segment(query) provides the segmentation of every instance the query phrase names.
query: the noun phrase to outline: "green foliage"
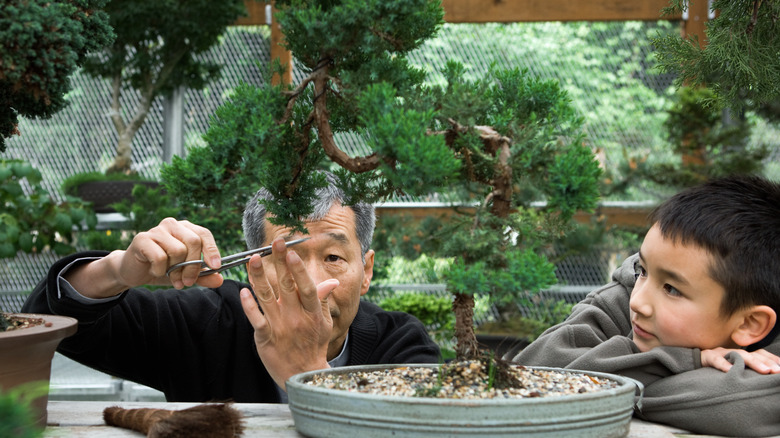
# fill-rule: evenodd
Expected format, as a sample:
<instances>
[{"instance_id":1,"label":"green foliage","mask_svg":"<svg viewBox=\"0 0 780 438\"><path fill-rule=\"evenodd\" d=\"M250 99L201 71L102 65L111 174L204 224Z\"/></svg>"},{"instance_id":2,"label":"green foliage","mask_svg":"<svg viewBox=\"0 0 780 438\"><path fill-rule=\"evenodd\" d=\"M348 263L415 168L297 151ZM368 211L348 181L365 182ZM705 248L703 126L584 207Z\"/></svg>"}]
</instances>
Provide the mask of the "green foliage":
<instances>
[{"instance_id":1,"label":"green foliage","mask_svg":"<svg viewBox=\"0 0 780 438\"><path fill-rule=\"evenodd\" d=\"M35 398L44 395L48 392L48 387L45 383L32 382L32 383L16 387L10 390L5 391L0 389L0 436L12 438L35 438L43 435L44 430L35 424L35 416L33 413L32 403Z\"/></svg>"},{"instance_id":2,"label":"green foliage","mask_svg":"<svg viewBox=\"0 0 780 438\"><path fill-rule=\"evenodd\" d=\"M394 193L423 194L447 191L460 195L459 203L477 204L476 210L441 230L441 256L454 261L446 276L450 292L457 294L483 294L498 302L508 301L524 291L533 291L555 282L554 270L541 249L569 229L575 211L592 209L596 204L600 171L592 152L584 145L582 123L565 91L556 82L537 79L522 69L492 69L485 78L469 79L466 68L453 62L442 71L446 84L426 84L420 70L408 66L407 54L433 35L441 23L442 9L437 0L311 0L278 1L280 24L287 42L307 76L294 87L244 86L219 110L205 138L208 147L191 149L187 159L180 159L163 169L163 178L172 195L218 209L237 197L242 204L260 186L268 188L276 200L266 205L276 223L300 229L315 189L325 184L315 169L337 167L337 174L351 200L374 202ZM372 152L356 158L341 150L334 134L358 133Z\"/></svg>"},{"instance_id":3,"label":"green foliage","mask_svg":"<svg viewBox=\"0 0 780 438\"><path fill-rule=\"evenodd\" d=\"M718 11L716 18L707 22L706 31L706 47L695 38L683 39L678 36L657 37L654 41L658 52L659 66L666 71L678 73L677 85L686 84L692 86L705 85L714 91L716 97L710 103L729 106L737 110L754 105L775 101L780 98L780 33L777 26L777 19L780 14L780 1L774 0L765 1L757 0L746 1L714 0L711 8ZM667 11L676 12L684 10L688 5L682 0L672 0L672 5Z\"/></svg>"},{"instance_id":4,"label":"green foliage","mask_svg":"<svg viewBox=\"0 0 780 438\"><path fill-rule=\"evenodd\" d=\"M324 57L332 60L335 67L334 73L339 76L345 71L361 71L361 76L368 76L378 81L387 80L388 75L407 75L402 66L391 62L395 54L405 54L419 46L425 39L429 38L441 23L443 12L437 3L426 0L351 0L337 1L279 0L275 5L282 11L277 17L286 37L286 44L305 68L314 70ZM387 67L393 65L398 66L384 72L372 67L380 65Z\"/></svg>"},{"instance_id":5,"label":"green foliage","mask_svg":"<svg viewBox=\"0 0 780 438\"><path fill-rule=\"evenodd\" d=\"M455 176L460 167L460 163L447 146L442 136L433 136L419 135L425 131L434 115L434 111L430 109L420 111L404 108L396 98L396 91L389 83L380 83L368 87L365 93L359 97L358 104L360 111L359 120L369 135L365 136L367 145L378 154L391 159L380 165L379 171L386 175L390 184L397 187L402 187L405 193L413 195L423 195L429 191L430 187Z\"/></svg>"},{"instance_id":6,"label":"green foliage","mask_svg":"<svg viewBox=\"0 0 780 438\"><path fill-rule=\"evenodd\" d=\"M0 8L0 152L5 151L5 138L17 133L18 116L47 118L65 106L64 96L70 89L69 76L79 68L88 52L97 50L110 43L113 36L106 14L102 10L107 0L8 0Z\"/></svg>"},{"instance_id":7,"label":"green foliage","mask_svg":"<svg viewBox=\"0 0 780 438\"><path fill-rule=\"evenodd\" d=\"M109 2L104 8L109 16L109 22L116 34L113 43L101 52L89 55L84 64L84 69L88 74L109 79L120 76L126 85L143 92L151 92L150 100L159 94L167 94L180 86L199 89L219 74L220 67L217 63L197 58L214 45L227 26L235 21L237 17L245 13L243 1L235 0L215 3L207 0L189 1L156 1L135 0Z\"/></svg>"},{"instance_id":8,"label":"green foliage","mask_svg":"<svg viewBox=\"0 0 780 438\"><path fill-rule=\"evenodd\" d=\"M418 318L425 326L431 336L437 343L441 344L445 343L453 337L455 321L452 311L452 301L449 297L444 297L423 293L398 293L380 301L379 306L388 311L399 311L408 313Z\"/></svg>"},{"instance_id":9,"label":"green foliage","mask_svg":"<svg viewBox=\"0 0 780 438\"><path fill-rule=\"evenodd\" d=\"M0 160L0 204L3 208L0 212L0 258L13 257L20 251L29 253L50 250L61 255L73 252L76 234L73 227L80 228L84 222L91 229L96 223L96 217L89 207L79 199L67 196L65 202L56 202L40 184L42 177L39 171L28 163L20 160Z\"/></svg>"}]
</instances>

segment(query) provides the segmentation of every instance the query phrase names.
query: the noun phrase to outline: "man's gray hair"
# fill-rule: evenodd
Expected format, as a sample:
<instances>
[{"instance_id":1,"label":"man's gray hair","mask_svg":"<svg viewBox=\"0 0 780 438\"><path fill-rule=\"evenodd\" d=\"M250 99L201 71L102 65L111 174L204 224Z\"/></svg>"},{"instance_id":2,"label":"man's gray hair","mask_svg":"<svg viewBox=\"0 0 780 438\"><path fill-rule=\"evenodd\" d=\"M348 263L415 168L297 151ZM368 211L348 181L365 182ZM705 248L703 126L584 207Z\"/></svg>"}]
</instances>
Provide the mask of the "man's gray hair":
<instances>
[{"instance_id":1,"label":"man's gray hair","mask_svg":"<svg viewBox=\"0 0 780 438\"><path fill-rule=\"evenodd\" d=\"M249 249L261 248L266 239L265 225L267 212L264 204L260 200L273 200L273 197L268 190L262 187L246 205L242 224L246 242ZM346 195L343 190L338 186L336 177L328 172L323 172L326 176L327 186L316 191L316 198L313 204L313 213L307 217L305 221L315 221L320 220L326 216L333 205L338 203L343 206ZM355 212L355 230L361 246L361 253L363 257L370 248L376 220L374 205L361 202L354 205L347 206Z\"/></svg>"}]
</instances>

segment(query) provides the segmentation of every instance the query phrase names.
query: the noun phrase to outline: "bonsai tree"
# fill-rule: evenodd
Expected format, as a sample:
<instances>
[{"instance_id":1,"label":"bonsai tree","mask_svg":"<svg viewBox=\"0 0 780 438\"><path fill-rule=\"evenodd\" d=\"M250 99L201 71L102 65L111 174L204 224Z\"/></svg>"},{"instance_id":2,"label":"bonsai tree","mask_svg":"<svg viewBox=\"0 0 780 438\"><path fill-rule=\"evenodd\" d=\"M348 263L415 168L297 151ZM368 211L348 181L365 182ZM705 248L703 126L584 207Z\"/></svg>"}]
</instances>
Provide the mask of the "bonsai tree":
<instances>
[{"instance_id":1,"label":"bonsai tree","mask_svg":"<svg viewBox=\"0 0 780 438\"><path fill-rule=\"evenodd\" d=\"M444 84L425 83L426 74L408 64L406 55L434 35L444 16L438 0L367 0L363 2L278 0L278 22L305 78L292 86L240 86L230 101L218 109L205 139L209 146L190 150L188 156L162 168L163 183L176 196L189 201L209 202L216 210L232 204L226 198L238 197L242 203L261 185L268 188L277 200L266 205L274 222L303 230L301 219L311 212L310 201L316 188L325 184L318 169L331 168L345 189L348 204L358 200L373 202L397 193L424 195L434 192L450 194L456 203L475 207L445 230L444 253L453 259L446 281L453 298L458 359L472 359L480 356L473 327L474 294L486 294L496 301L511 300L525 290L537 290L555 282L554 267L543 255L545 244L566 231L575 212L595 207L600 170L592 152L584 143L580 119L574 112L565 92L554 82L535 79L524 70L492 71L484 77L471 78L464 68L452 61L442 73ZM348 152L344 134L356 134L369 150L365 153Z\"/></svg>"},{"instance_id":2,"label":"bonsai tree","mask_svg":"<svg viewBox=\"0 0 780 438\"><path fill-rule=\"evenodd\" d=\"M197 57L214 45L227 26L235 21L244 11L244 0L216 2L206 0L188 1L178 0L161 2L151 0L111 1L105 9L116 34L115 42L102 51L89 56L84 65L85 72L93 76L108 79L112 85L110 116L118 136L115 159L106 173L118 172L127 173L131 171L132 146L133 138L143 124L155 99L159 96L169 94L179 87L200 89L218 76L221 67L217 64ZM137 91L141 97L133 106L123 98L123 92L131 88Z\"/></svg>"},{"instance_id":3,"label":"bonsai tree","mask_svg":"<svg viewBox=\"0 0 780 438\"><path fill-rule=\"evenodd\" d=\"M70 89L69 77L83 62L88 52L96 50L109 43L113 37L107 16L102 10L107 0L8 0L0 8L0 152L6 151L5 139L18 133L18 116L48 118L66 105L65 95Z\"/></svg>"},{"instance_id":4,"label":"bonsai tree","mask_svg":"<svg viewBox=\"0 0 780 438\"><path fill-rule=\"evenodd\" d=\"M751 123L744 117L725 118L723 110L712 104L717 98L713 90L705 86L692 87L684 86L678 90L671 105L667 111L668 117L664 125L670 148L680 157L650 160L645 151L631 154L622 166L608 171L610 183L601 193L622 192L636 184L651 182L675 191L698 184L709 179L727 175L760 173L764 167L764 161L770 152L767 144L749 145Z\"/></svg>"},{"instance_id":5,"label":"bonsai tree","mask_svg":"<svg viewBox=\"0 0 780 438\"><path fill-rule=\"evenodd\" d=\"M707 40L706 48L696 39L684 39L673 36L655 39L660 67L665 70L678 73L677 83L694 86L705 85L713 90L715 95L711 102L731 107L737 110L752 106L775 105L780 97L780 34L777 30L777 18L780 14L780 2L775 0L755 0L745 1L713 0L711 8L718 11L717 17L707 22L706 32ZM682 0L671 0L671 6L665 9L663 13L679 13L687 8L688 1Z\"/></svg>"}]
</instances>

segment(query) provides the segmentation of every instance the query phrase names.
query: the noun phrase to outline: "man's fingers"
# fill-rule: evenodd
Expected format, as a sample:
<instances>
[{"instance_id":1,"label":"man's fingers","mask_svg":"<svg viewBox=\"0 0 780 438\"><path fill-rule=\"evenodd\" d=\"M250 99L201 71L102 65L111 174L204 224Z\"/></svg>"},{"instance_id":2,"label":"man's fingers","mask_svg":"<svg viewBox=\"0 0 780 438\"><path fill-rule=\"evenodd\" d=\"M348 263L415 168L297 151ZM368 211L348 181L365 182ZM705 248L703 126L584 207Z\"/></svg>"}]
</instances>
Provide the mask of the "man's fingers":
<instances>
[{"instance_id":1,"label":"man's fingers","mask_svg":"<svg viewBox=\"0 0 780 438\"><path fill-rule=\"evenodd\" d=\"M299 297L300 303L304 310L311 313L317 313L320 309L320 301L318 292L318 288L314 283L312 279L298 254L293 250L289 250L286 255L287 263L289 270L296 285Z\"/></svg>"},{"instance_id":2,"label":"man's fingers","mask_svg":"<svg viewBox=\"0 0 780 438\"><path fill-rule=\"evenodd\" d=\"M183 261L200 260L203 253L203 258L210 267L219 267L220 262L213 259L219 259L219 253L217 249L212 235L207 229L193 224L187 221L178 221L165 219L161 224L168 229L170 235L184 244L185 250L184 260L170 260L171 265ZM199 265L192 265L181 269L181 280L185 286L192 286L198 279L198 275L201 269Z\"/></svg>"},{"instance_id":3,"label":"man's fingers","mask_svg":"<svg viewBox=\"0 0 780 438\"><path fill-rule=\"evenodd\" d=\"M297 301L297 288L296 283L287 265L287 251L286 242L281 238L277 238L272 243L272 254L271 256L276 275L277 282L279 289L278 294L281 301L289 300L291 302Z\"/></svg>"},{"instance_id":4,"label":"man's fingers","mask_svg":"<svg viewBox=\"0 0 780 438\"><path fill-rule=\"evenodd\" d=\"M182 225L189 229L198 236L199 240L200 248L204 260L210 268L215 269L219 268L221 265L221 257L217 245L211 232L206 228L193 224L188 221L181 221Z\"/></svg>"},{"instance_id":5,"label":"man's fingers","mask_svg":"<svg viewBox=\"0 0 780 438\"><path fill-rule=\"evenodd\" d=\"M244 312L253 328L256 330L264 330L267 326L267 320L259 308L251 291L247 288L241 288L240 295L241 302Z\"/></svg>"},{"instance_id":6,"label":"man's fingers","mask_svg":"<svg viewBox=\"0 0 780 438\"><path fill-rule=\"evenodd\" d=\"M216 274L205 275L207 276L198 277L196 284L203 287L212 288L217 288L221 286L224 282L224 278L221 273L214 273Z\"/></svg>"},{"instance_id":7,"label":"man's fingers","mask_svg":"<svg viewBox=\"0 0 780 438\"><path fill-rule=\"evenodd\" d=\"M341 283L336 279L328 279L317 285L316 290L317 288L317 296L320 301L326 301L329 296L334 289Z\"/></svg>"}]
</instances>

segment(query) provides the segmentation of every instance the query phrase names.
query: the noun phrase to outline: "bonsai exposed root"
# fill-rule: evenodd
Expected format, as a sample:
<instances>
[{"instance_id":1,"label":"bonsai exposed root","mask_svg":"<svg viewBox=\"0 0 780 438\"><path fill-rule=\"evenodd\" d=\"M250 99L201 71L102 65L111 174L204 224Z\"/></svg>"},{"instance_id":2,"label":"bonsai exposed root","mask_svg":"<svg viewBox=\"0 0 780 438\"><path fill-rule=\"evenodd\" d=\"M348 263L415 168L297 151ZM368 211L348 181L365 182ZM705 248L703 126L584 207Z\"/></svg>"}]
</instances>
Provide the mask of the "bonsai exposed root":
<instances>
[{"instance_id":1,"label":"bonsai exposed root","mask_svg":"<svg viewBox=\"0 0 780 438\"><path fill-rule=\"evenodd\" d=\"M489 385L497 389L518 388L522 388L523 384L517 377L516 373L513 373L511 369L511 363L503 358L497 357L490 351L482 351L480 361L487 371L493 384Z\"/></svg>"}]
</instances>

